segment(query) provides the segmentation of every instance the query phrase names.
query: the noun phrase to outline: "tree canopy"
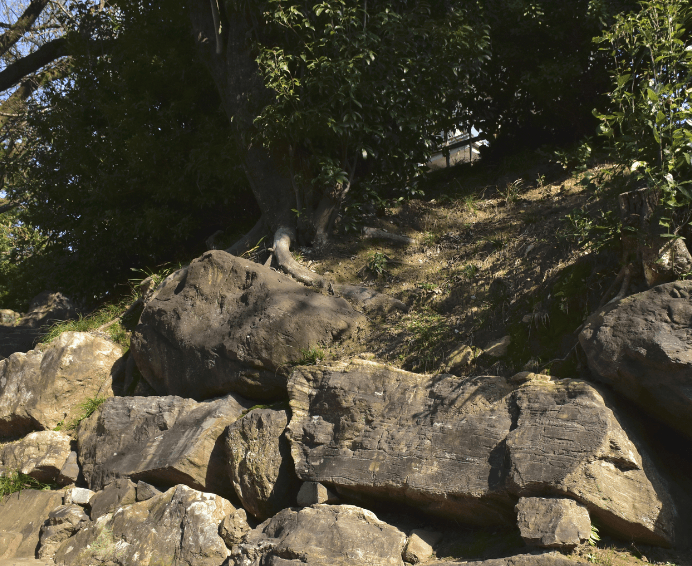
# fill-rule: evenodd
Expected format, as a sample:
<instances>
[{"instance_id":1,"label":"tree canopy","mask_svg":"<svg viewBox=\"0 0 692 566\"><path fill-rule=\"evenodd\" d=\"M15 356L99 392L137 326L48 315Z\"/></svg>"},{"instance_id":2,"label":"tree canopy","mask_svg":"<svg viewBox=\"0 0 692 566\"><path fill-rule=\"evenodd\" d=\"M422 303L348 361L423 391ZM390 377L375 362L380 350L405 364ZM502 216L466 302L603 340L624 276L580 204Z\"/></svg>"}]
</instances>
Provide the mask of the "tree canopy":
<instances>
[{"instance_id":1,"label":"tree canopy","mask_svg":"<svg viewBox=\"0 0 692 566\"><path fill-rule=\"evenodd\" d=\"M15 304L47 286L93 298L115 292L133 268L144 269L179 260L204 249L204 240L219 229L243 237L230 249L238 254L254 245L262 236L283 235L288 243L325 244L345 197L356 190L373 195L394 188L409 191L443 131L474 126L491 141L490 150L500 153L521 147L570 142L592 133L599 120L591 112L598 107L613 128L618 116L609 78L620 62L592 40L644 9L633 0L576 0L559 6L548 0L475 1L375 0L174 0L163 5L127 0L107 2L31 0L20 10L9 12L0 41L0 90L7 92L0 108L2 191L0 195L0 299ZM653 90L662 105L670 98Z\"/></svg>"}]
</instances>

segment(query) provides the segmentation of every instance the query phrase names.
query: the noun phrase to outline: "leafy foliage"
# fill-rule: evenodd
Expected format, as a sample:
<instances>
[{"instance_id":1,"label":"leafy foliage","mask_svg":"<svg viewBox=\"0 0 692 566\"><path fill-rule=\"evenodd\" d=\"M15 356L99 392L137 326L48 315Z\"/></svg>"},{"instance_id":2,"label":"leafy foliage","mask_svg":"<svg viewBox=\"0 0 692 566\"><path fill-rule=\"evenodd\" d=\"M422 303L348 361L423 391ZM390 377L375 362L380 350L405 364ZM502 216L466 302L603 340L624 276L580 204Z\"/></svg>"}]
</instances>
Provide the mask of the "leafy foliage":
<instances>
[{"instance_id":1,"label":"leafy foliage","mask_svg":"<svg viewBox=\"0 0 692 566\"><path fill-rule=\"evenodd\" d=\"M42 101L46 108L30 113L22 161L6 163L7 195L24 206L19 220L36 228L46 244L39 253L14 262L23 264L10 293L26 292L26 284L63 289L90 298L113 292L115 283L126 281L131 268L143 268L183 258L202 251L205 238L219 228L225 228L233 219L248 222L255 211L219 109L220 102L214 84L198 60L183 1L167 2L166 6L122 0L114 10L103 12L93 24L98 43L82 41L80 36L71 37L72 71L68 79L46 88Z\"/></svg>"},{"instance_id":2,"label":"leafy foliage","mask_svg":"<svg viewBox=\"0 0 692 566\"><path fill-rule=\"evenodd\" d=\"M57 485L41 482L30 476L17 471L12 472L5 472L5 474L0 477L0 500L6 496L26 489L47 490L57 488Z\"/></svg>"},{"instance_id":3,"label":"leafy foliage","mask_svg":"<svg viewBox=\"0 0 692 566\"><path fill-rule=\"evenodd\" d=\"M385 182L405 181L412 176L430 153L436 135L458 122L458 101L461 94L470 88L470 80L480 69L489 42L483 25L472 29L458 1L444 4L422 1L386 0L369 5L353 0L292 1L266 0L247 2L229 2L229 8L248 12L256 24L253 47L265 85L275 93L275 100L261 108L255 121L255 136L270 148L290 147L290 167L299 187L304 191L303 201L309 204L313 190L320 194L326 186L350 186L355 176L376 177Z\"/></svg>"},{"instance_id":4,"label":"leafy foliage","mask_svg":"<svg viewBox=\"0 0 692 566\"><path fill-rule=\"evenodd\" d=\"M683 0L642 1L640 13L619 15L614 25L597 40L614 60L612 89L609 94L612 109L607 113L595 113L601 121L601 133L610 139L617 159L650 187L661 192L663 204L671 209L692 203L692 87L692 49L689 26L692 21L692 7Z\"/></svg>"}]
</instances>

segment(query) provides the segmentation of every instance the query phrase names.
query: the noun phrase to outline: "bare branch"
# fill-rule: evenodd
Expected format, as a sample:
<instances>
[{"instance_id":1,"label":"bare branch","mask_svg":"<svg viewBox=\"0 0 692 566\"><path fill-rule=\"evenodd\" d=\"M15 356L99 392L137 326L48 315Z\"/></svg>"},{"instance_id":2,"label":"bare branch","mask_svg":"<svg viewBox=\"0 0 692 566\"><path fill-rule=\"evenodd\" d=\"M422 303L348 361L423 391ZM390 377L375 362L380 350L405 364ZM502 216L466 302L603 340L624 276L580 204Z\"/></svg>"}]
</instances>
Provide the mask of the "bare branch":
<instances>
[{"instance_id":1,"label":"bare branch","mask_svg":"<svg viewBox=\"0 0 692 566\"><path fill-rule=\"evenodd\" d=\"M36 20L49 2L49 0L32 0L24 12L20 17L15 24L11 25L8 30L0 36L0 56L4 55L8 50L22 38L33 25Z\"/></svg>"},{"instance_id":2,"label":"bare branch","mask_svg":"<svg viewBox=\"0 0 692 566\"><path fill-rule=\"evenodd\" d=\"M65 38L59 38L46 43L34 52L16 61L10 65L0 73L0 92L4 91L14 86L30 74L36 72L46 65L67 54L67 42Z\"/></svg>"}]
</instances>

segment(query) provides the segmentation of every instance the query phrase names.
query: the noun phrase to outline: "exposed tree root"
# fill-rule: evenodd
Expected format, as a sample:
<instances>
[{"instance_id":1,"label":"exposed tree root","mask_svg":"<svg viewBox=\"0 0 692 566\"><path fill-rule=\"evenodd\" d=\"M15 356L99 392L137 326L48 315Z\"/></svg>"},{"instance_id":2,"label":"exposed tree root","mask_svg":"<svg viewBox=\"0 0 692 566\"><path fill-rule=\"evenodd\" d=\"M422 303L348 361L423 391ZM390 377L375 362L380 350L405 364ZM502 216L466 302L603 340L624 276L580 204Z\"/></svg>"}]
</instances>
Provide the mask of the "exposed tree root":
<instances>
[{"instance_id":1,"label":"exposed tree root","mask_svg":"<svg viewBox=\"0 0 692 566\"><path fill-rule=\"evenodd\" d=\"M407 244L415 244L416 240L410 237L392 233L371 227L364 227L362 230L362 234L364 238L370 238L385 239L396 243Z\"/></svg>"},{"instance_id":2,"label":"exposed tree root","mask_svg":"<svg viewBox=\"0 0 692 566\"><path fill-rule=\"evenodd\" d=\"M405 303L387 295L377 292L369 288L343 284L336 284L324 277L312 272L301 265L295 260L290 252L291 241L296 239L292 228L280 228L275 232L273 253L279 267L290 276L307 286L311 286L323 289L327 289L330 293L342 296L366 312L389 312L393 310L400 310L408 313L408 307Z\"/></svg>"},{"instance_id":3,"label":"exposed tree root","mask_svg":"<svg viewBox=\"0 0 692 566\"><path fill-rule=\"evenodd\" d=\"M264 217L262 216L253 227L253 228L231 246L225 250L229 254L237 256L241 256L246 252L253 248L262 238L268 236L269 232L265 224Z\"/></svg>"}]
</instances>

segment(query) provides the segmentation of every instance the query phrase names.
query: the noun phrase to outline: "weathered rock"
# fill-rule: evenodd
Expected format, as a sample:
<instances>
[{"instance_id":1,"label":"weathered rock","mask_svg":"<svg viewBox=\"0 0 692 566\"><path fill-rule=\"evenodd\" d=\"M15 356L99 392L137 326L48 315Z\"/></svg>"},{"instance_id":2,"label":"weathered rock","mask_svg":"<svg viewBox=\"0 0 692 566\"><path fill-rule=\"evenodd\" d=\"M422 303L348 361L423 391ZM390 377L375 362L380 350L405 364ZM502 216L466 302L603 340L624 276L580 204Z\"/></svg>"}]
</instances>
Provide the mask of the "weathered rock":
<instances>
[{"instance_id":1,"label":"weathered rock","mask_svg":"<svg viewBox=\"0 0 692 566\"><path fill-rule=\"evenodd\" d=\"M71 458L72 454L70 437L60 432L52 431L33 432L18 441L5 444L0 450L0 473L7 473L17 470L44 483L53 482L59 485L67 485L76 481L79 471L77 466L76 474Z\"/></svg>"},{"instance_id":2,"label":"weathered rock","mask_svg":"<svg viewBox=\"0 0 692 566\"><path fill-rule=\"evenodd\" d=\"M289 363L301 359L301 350L348 336L365 323L365 319L343 299L320 294L267 267L218 251L210 251L191 263L158 289L155 297L146 305L132 339L132 352L143 375L160 395L175 394L200 400L233 392L257 399L278 398L284 394Z\"/></svg>"},{"instance_id":3,"label":"weathered rock","mask_svg":"<svg viewBox=\"0 0 692 566\"><path fill-rule=\"evenodd\" d=\"M47 523L41 527L40 541L40 545L38 553L39 559L52 558L62 542L73 535L80 529L88 523L89 518L79 505L62 505L57 507L49 513Z\"/></svg>"},{"instance_id":4,"label":"weathered rock","mask_svg":"<svg viewBox=\"0 0 692 566\"><path fill-rule=\"evenodd\" d=\"M530 498L521 498L516 506L517 514L517 522L524 542L529 545L550 548L570 549L589 539L591 528L591 522L588 511L573 500L565 499Z\"/></svg>"},{"instance_id":5,"label":"weathered rock","mask_svg":"<svg viewBox=\"0 0 692 566\"><path fill-rule=\"evenodd\" d=\"M19 319L20 319L20 315L14 311L7 309L0 309L0 325L14 326Z\"/></svg>"},{"instance_id":6,"label":"weathered rock","mask_svg":"<svg viewBox=\"0 0 692 566\"><path fill-rule=\"evenodd\" d=\"M23 435L36 430L52 430L61 422L69 422L78 417L82 410L79 405L87 399L99 396L104 397L112 395L112 373L122 355L122 349L117 345L100 337L78 332L64 332L46 348L11 355L8 359L0 361L0 437Z\"/></svg>"},{"instance_id":7,"label":"weathered rock","mask_svg":"<svg viewBox=\"0 0 692 566\"><path fill-rule=\"evenodd\" d=\"M680 281L659 286L609 305L588 318L578 339L586 354L589 368L596 377L639 405L645 411L653 415L692 438L692 281Z\"/></svg>"},{"instance_id":8,"label":"weathered rock","mask_svg":"<svg viewBox=\"0 0 692 566\"><path fill-rule=\"evenodd\" d=\"M95 494L95 492L85 488L73 487L66 490L64 500L65 505L75 504L83 507L88 506L91 499Z\"/></svg>"},{"instance_id":9,"label":"weathered rock","mask_svg":"<svg viewBox=\"0 0 692 566\"><path fill-rule=\"evenodd\" d=\"M218 533L220 524L234 509L230 502L216 495L205 493L180 485L148 500L120 508L112 514L105 515L81 530L73 537L62 543L55 556L57 563L66 566L91 566L111 562L119 565L162 564L169 566L220 566L230 553Z\"/></svg>"},{"instance_id":10,"label":"weathered rock","mask_svg":"<svg viewBox=\"0 0 692 566\"><path fill-rule=\"evenodd\" d=\"M327 503L331 504L340 503L338 496L332 492L325 486L317 482L306 481L302 484L298 492L297 499L298 506L305 507L317 504Z\"/></svg>"},{"instance_id":11,"label":"weathered rock","mask_svg":"<svg viewBox=\"0 0 692 566\"><path fill-rule=\"evenodd\" d=\"M427 512L469 523L485 525L515 523L514 504L517 496L567 496L580 502L608 528L626 538L654 544L670 544L673 534L674 508L651 463L643 459L595 388L584 382L566 379L548 382L535 380L516 386L499 377L478 377L463 379L445 375L433 376L418 375L371 362L355 360L348 366L296 368L289 381L292 415L288 433L297 474L301 480L322 482L344 497L375 498L402 502Z\"/></svg>"},{"instance_id":12,"label":"weathered rock","mask_svg":"<svg viewBox=\"0 0 692 566\"><path fill-rule=\"evenodd\" d=\"M120 478L113 481L106 486L103 490L98 492L90 499L89 503L91 507L90 518L94 521L103 516L112 513L121 507L132 504L136 501L136 485L128 479L124 478Z\"/></svg>"},{"instance_id":13,"label":"weathered rock","mask_svg":"<svg viewBox=\"0 0 692 566\"><path fill-rule=\"evenodd\" d=\"M433 546L442 539L441 533L419 529L412 531L409 537L404 550L403 555L404 560L411 564L416 564L428 561L432 556L434 551Z\"/></svg>"},{"instance_id":14,"label":"weathered rock","mask_svg":"<svg viewBox=\"0 0 692 566\"><path fill-rule=\"evenodd\" d=\"M246 510L259 520L265 520L287 507L294 506L300 484L295 473L289 445L284 433L289 419L287 410L255 409L228 427L223 436L229 463L229 473L236 493Z\"/></svg>"},{"instance_id":15,"label":"weathered rock","mask_svg":"<svg viewBox=\"0 0 692 566\"><path fill-rule=\"evenodd\" d=\"M486 346L483 350L483 354L493 357L499 358L504 356L507 354L509 346L511 342L511 336L505 336L502 338L494 341L486 345Z\"/></svg>"},{"instance_id":16,"label":"weathered rock","mask_svg":"<svg viewBox=\"0 0 692 566\"><path fill-rule=\"evenodd\" d=\"M227 460L224 453L222 434L225 428L236 420L252 403L237 396L229 396L201 403L178 397L118 397L107 400L95 414L81 424L78 433L78 451L83 473L91 489L100 490L114 478L129 478L135 481L141 480L163 487L184 484L196 489L233 497L233 488L227 474Z\"/></svg>"},{"instance_id":17,"label":"weathered rock","mask_svg":"<svg viewBox=\"0 0 692 566\"><path fill-rule=\"evenodd\" d=\"M225 517L219 527L219 534L229 549L235 545L241 542L246 533L251 530L247 520L247 515L244 509L240 508Z\"/></svg>"},{"instance_id":18,"label":"weathered rock","mask_svg":"<svg viewBox=\"0 0 692 566\"><path fill-rule=\"evenodd\" d=\"M34 558L39 539L41 527L52 510L62 504L62 492L54 491L40 491L29 489L6 496L0 503L0 559L21 558Z\"/></svg>"},{"instance_id":19,"label":"weathered rock","mask_svg":"<svg viewBox=\"0 0 692 566\"><path fill-rule=\"evenodd\" d=\"M231 555L230 564L236 566L284 566L304 564L311 566L325 565L336 566L370 565L375 566L403 566L402 555L406 537L400 530L379 520L372 512L349 505L330 506L317 505L300 510L286 509L248 533L242 542L235 546Z\"/></svg>"},{"instance_id":20,"label":"weathered rock","mask_svg":"<svg viewBox=\"0 0 692 566\"><path fill-rule=\"evenodd\" d=\"M476 352L471 346L465 345L461 345L448 355L446 362L446 369L451 373L455 373L464 369L472 363L476 356Z\"/></svg>"},{"instance_id":21,"label":"weathered rock","mask_svg":"<svg viewBox=\"0 0 692 566\"><path fill-rule=\"evenodd\" d=\"M472 566L587 566L586 562L576 562L568 559L556 552L549 552L551 553L537 555L533 554L525 554L506 558L467 562L451 562L449 561L435 562L435 566Z\"/></svg>"},{"instance_id":22,"label":"weathered rock","mask_svg":"<svg viewBox=\"0 0 692 566\"><path fill-rule=\"evenodd\" d=\"M145 482L140 480L137 484L136 489L136 495L137 501L145 501L162 493L162 492L155 487Z\"/></svg>"},{"instance_id":23,"label":"weathered rock","mask_svg":"<svg viewBox=\"0 0 692 566\"><path fill-rule=\"evenodd\" d=\"M59 292L52 293L48 291L44 291L32 299L29 306L29 311L19 321L18 325L24 327L39 328L51 325L56 322L70 320L77 317L77 313L73 304L69 298Z\"/></svg>"}]
</instances>

